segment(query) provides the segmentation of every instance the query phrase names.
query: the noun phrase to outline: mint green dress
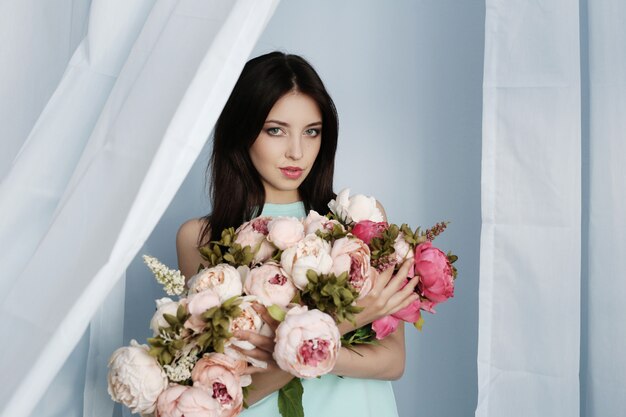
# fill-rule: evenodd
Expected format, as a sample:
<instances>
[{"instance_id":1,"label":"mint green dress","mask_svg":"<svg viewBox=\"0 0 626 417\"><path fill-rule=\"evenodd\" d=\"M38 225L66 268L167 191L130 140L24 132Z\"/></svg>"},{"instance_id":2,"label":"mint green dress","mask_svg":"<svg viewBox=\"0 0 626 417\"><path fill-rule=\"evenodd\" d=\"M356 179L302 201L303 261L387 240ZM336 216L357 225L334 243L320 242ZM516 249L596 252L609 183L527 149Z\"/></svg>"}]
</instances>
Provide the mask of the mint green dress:
<instances>
[{"instance_id":1,"label":"mint green dress","mask_svg":"<svg viewBox=\"0 0 626 417\"><path fill-rule=\"evenodd\" d=\"M391 382L378 380L353 378L341 378L334 375L325 375L320 378L306 379L302 381L304 389L303 402L305 417L398 417L397 410ZM274 392L242 412L239 416L246 417L280 417L277 404L277 392ZM302 202L286 204L265 204L262 211L261 216L288 216L302 218L306 215Z\"/></svg>"}]
</instances>

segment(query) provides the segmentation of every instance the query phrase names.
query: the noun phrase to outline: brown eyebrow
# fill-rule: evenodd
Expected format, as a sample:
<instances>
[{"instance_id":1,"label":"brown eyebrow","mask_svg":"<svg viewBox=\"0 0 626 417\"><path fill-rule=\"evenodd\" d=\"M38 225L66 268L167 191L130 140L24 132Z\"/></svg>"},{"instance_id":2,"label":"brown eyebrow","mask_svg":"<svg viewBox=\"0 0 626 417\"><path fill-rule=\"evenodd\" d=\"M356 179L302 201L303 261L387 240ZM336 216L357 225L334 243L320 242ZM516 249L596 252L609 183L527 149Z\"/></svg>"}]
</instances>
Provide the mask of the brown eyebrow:
<instances>
[{"instance_id":1,"label":"brown eyebrow","mask_svg":"<svg viewBox=\"0 0 626 417\"><path fill-rule=\"evenodd\" d=\"M272 123L278 124L278 125L286 127L289 127L289 124L281 121L275 120L271 119L273 120L266 120L265 124ZM314 122L309 124L305 126L306 128L319 125L322 125L322 122L320 121L316 122Z\"/></svg>"}]
</instances>

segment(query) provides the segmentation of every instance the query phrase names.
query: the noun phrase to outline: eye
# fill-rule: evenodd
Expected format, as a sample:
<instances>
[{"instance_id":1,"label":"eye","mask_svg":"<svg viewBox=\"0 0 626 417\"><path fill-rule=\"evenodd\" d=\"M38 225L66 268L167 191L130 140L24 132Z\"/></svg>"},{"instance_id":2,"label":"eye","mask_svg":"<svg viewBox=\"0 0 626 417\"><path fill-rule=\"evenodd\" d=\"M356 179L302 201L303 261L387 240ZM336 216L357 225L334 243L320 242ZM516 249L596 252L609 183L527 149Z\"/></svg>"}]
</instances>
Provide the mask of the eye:
<instances>
[{"instance_id":1,"label":"eye","mask_svg":"<svg viewBox=\"0 0 626 417\"><path fill-rule=\"evenodd\" d=\"M312 129L306 129L304 133L306 136L315 137L319 136L320 132L320 129L314 128L310 128Z\"/></svg>"},{"instance_id":2,"label":"eye","mask_svg":"<svg viewBox=\"0 0 626 417\"><path fill-rule=\"evenodd\" d=\"M265 130L271 136L279 136L281 133L281 129L277 127L271 127Z\"/></svg>"}]
</instances>

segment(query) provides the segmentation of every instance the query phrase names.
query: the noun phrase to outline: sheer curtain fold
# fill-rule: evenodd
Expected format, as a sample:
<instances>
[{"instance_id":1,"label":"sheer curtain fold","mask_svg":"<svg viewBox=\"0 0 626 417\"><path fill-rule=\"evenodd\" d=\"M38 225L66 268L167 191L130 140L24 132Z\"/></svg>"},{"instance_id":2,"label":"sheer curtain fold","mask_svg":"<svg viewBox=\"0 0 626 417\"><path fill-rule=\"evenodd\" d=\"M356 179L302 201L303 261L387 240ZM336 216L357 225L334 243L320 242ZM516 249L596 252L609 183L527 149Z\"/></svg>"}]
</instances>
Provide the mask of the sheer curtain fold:
<instances>
[{"instance_id":1,"label":"sheer curtain fold","mask_svg":"<svg viewBox=\"0 0 626 417\"><path fill-rule=\"evenodd\" d=\"M624 391L626 383L626 328L623 322L626 312L624 301L626 297L626 281L622 278L626 269L626 167L626 52L626 4L620 0L594 0L588 2L589 98L589 212L588 289L587 300L588 340L584 342L587 349L586 387L584 415L589 417L622 416L626 409L626 398Z\"/></svg>"},{"instance_id":2,"label":"sheer curtain fold","mask_svg":"<svg viewBox=\"0 0 626 417\"><path fill-rule=\"evenodd\" d=\"M0 240L10 243L16 232L15 227L41 211L44 218L21 245L24 257L14 260L7 258L3 262L13 263L14 276L2 280L1 311L8 320L7 333L13 335L13 344L3 344L0 353L5 380L17 381L15 385L3 388L0 398L2 416L27 416L82 335L90 320L158 221L201 149L255 43L277 4L277 0L201 1L156 0L140 2L94 1L90 12L89 33L72 60L53 98L44 111L25 147L15 161L0 190L0 202L15 217L0 230ZM54 149L60 167L42 157ZM48 193L50 179L55 181L53 197L41 195ZM45 165L26 178L25 173L39 164ZM105 371L88 369L100 378ZM86 406L84 415L100 415L92 411ZM111 353L91 351L90 357ZM65 136L75 136L71 142L64 142ZM26 216L19 210L30 209ZM86 391L86 399L93 400Z\"/></svg>"},{"instance_id":3,"label":"sheer curtain fold","mask_svg":"<svg viewBox=\"0 0 626 417\"><path fill-rule=\"evenodd\" d=\"M525 416L578 416L578 385L580 290L580 96L578 0L566 0L538 3L519 1L487 0L483 112L482 213L478 366L479 396L476 417Z\"/></svg>"},{"instance_id":4,"label":"sheer curtain fold","mask_svg":"<svg viewBox=\"0 0 626 417\"><path fill-rule=\"evenodd\" d=\"M626 281L620 279L626 267L626 126L626 25L626 5L620 0L531 2L487 0L483 121L482 210L478 375L479 395L476 416L576 416L595 417L622 416L626 406L623 390L626 385L626 329L623 324ZM582 166L581 149L588 149L589 178ZM588 223L588 243L580 245L584 235L581 223ZM581 107L581 91L589 90L589 102ZM579 75L581 64L589 69L589 80ZM589 181L589 195L582 194L582 183ZM588 116L588 137L581 127ZM581 333L581 313L588 331ZM588 265L588 271L581 270L581 262ZM579 46L588 45L588 55Z\"/></svg>"}]
</instances>

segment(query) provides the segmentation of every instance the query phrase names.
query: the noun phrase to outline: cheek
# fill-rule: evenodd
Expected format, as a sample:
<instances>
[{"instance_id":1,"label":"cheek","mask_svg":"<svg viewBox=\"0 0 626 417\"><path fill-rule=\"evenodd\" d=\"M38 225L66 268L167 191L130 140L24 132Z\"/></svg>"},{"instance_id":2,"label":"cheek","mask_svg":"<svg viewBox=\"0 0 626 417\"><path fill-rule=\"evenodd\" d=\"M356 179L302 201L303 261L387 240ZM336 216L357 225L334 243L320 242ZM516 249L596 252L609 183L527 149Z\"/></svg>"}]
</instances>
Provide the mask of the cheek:
<instances>
[{"instance_id":1,"label":"cheek","mask_svg":"<svg viewBox=\"0 0 626 417\"><path fill-rule=\"evenodd\" d=\"M316 160L318 155L321 148L321 140L317 140L315 141L311 141L311 142L307 144L307 154L312 161Z\"/></svg>"}]
</instances>

